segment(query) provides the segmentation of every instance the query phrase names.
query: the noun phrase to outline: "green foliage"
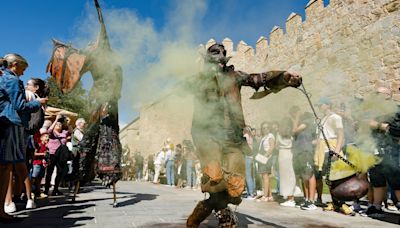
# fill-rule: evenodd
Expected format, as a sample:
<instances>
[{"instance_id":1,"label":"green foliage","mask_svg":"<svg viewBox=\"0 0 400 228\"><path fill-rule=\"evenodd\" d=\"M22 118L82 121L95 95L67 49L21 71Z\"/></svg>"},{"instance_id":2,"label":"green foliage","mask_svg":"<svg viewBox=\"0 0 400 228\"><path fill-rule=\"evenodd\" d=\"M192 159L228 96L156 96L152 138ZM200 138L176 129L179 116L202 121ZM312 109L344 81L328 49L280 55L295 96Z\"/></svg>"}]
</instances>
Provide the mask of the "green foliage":
<instances>
[{"instance_id":1,"label":"green foliage","mask_svg":"<svg viewBox=\"0 0 400 228\"><path fill-rule=\"evenodd\" d=\"M55 80L51 77L46 78L50 91L48 105L53 107L60 108L73 112L78 114L78 116L83 118L88 119L90 113L89 108L88 92L82 87L82 83L79 81L77 85L71 92L67 94L63 94L56 84Z\"/></svg>"}]
</instances>

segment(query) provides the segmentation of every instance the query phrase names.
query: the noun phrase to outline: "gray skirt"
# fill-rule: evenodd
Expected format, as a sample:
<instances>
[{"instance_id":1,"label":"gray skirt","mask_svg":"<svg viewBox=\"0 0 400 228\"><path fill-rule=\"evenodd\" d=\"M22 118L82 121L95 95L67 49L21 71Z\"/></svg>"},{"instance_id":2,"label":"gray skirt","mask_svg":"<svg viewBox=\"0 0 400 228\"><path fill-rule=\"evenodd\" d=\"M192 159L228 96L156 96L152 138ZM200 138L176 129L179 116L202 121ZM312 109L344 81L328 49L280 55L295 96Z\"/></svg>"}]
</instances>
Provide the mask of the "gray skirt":
<instances>
[{"instance_id":1,"label":"gray skirt","mask_svg":"<svg viewBox=\"0 0 400 228\"><path fill-rule=\"evenodd\" d=\"M16 125L8 121L1 121L0 128L0 164L18 163L26 161L25 153L26 145L25 147L24 127Z\"/></svg>"}]
</instances>

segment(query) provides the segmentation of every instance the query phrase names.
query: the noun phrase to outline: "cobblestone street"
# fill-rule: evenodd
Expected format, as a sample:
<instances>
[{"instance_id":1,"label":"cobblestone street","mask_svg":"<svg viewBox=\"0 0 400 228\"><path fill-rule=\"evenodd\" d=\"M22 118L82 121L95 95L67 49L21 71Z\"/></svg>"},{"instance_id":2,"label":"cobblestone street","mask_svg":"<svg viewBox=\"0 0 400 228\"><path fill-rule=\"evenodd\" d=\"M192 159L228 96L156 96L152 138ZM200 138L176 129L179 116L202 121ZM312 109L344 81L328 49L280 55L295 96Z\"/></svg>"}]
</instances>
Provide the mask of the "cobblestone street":
<instances>
[{"instance_id":1,"label":"cobblestone street","mask_svg":"<svg viewBox=\"0 0 400 228\"><path fill-rule=\"evenodd\" d=\"M21 211L16 213L21 220L12 224L0 224L1 227L112 227L185 227L185 220L198 201L205 197L199 190L177 189L163 185L156 185L146 182L132 182L122 181L117 184L118 200L118 208L112 208L112 191L99 185L84 187L76 202L72 203L69 197L52 197L37 201L39 207L30 211L22 210L23 205L17 204ZM357 215L353 217L331 212L324 212L319 208L315 211L304 211L297 208L288 208L279 206L276 202L262 203L248 200L244 200L242 204L237 208L237 215L239 219L239 227L399 227L393 223L400 218L400 214L393 214L389 216L392 223L367 218ZM217 222L212 214L200 227L217 227Z\"/></svg>"}]
</instances>

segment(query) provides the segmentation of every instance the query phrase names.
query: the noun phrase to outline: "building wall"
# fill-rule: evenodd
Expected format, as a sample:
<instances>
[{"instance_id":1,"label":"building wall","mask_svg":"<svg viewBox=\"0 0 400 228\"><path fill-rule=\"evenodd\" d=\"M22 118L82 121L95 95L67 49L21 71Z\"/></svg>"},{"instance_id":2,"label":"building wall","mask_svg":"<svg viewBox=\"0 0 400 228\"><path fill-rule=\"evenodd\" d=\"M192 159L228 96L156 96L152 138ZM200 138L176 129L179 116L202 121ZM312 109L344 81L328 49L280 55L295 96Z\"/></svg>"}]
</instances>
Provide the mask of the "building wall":
<instances>
[{"instance_id":1,"label":"building wall","mask_svg":"<svg viewBox=\"0 0 400 228\"><path fill-rule=\"evenodd\" d=\"M321 96L328 96L338 100L353 98L357 94L363 94L374 89L376 85L384 85L389 87L393 90L395 99L400 101L400 0L330 0L330 4L324 7L323 0L310 0L305 9L306 17L303 21L300 15L293 13L288 16L285 29L274 27L269 34L269 39L262 36L257 42L255 48L248 45L243 41L239 42L235 49L233 42L228 38L224 39L223 43L232 58L229 63L234 65L236 70L240 70L251 73L279 69L288 69L297 71L301 73L305 87L311 92L313 102ZM145 153L153 153L158 150L164 140L169 137L175 142L179 142L185 138L190 138L191 114L193 107L189 96L179 99L179 95L172 95L162 98L157 102L142 108L140 114L140 143L138 147ZM246 123L258 127L262 121L281 118L292 104L296 104L306 109L307 105L306 100L302 94L295 89L286 89L277 94L273 94L258 100L249 99L253 92L247 88L242 88L242 100ZM216 42L211 39L204 47L205 48Z\"/></svg>"},{"instance_id":2,"label":"building wall","mask_svg":"<svg viewBox=\"0 0 400 228\"><path fill-rule=\"evenodd\" d=\"M131 153L130 153L132 157L136 149L138 149L137 146L139 144L140 136L139 126L140 120L141 119L137 118L128 125L122 129L121 129L119 137L120 137L120 141L122 145L123 148L125 148L126 144L130 149Z\"/></svg>"}]
</instances>

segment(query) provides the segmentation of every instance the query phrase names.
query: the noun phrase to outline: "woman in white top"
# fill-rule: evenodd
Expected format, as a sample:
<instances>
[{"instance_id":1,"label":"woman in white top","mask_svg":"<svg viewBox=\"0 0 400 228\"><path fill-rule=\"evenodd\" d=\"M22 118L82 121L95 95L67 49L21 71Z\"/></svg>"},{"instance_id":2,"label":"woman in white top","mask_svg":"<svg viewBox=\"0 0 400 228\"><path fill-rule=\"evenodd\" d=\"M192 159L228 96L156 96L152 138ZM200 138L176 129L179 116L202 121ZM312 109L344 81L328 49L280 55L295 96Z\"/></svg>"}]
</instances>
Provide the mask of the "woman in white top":
<instances>
[{"instance_id":1,"label":"woman in white top","mask_svg":"<svg viewBox=\"0 0 400 228\"><path fill-rule=\"evenodd\" d=\"M287 201L280 204L282 206L295 207L294 194L296 187L296 180L293 165L292 142L293 142L292 131L292 123L289 118L285 118L280 122L280 126L276 141L279 152L278 160L279 164L280 184L280 193L283 197L287 197Z\"/></svg>"},{"instance_id":2,"label":"woman in white top","mask_svg":"<svg viewBox=\"0 0 400 228\"><path fill-rule=\"evenodd\" d=\"M273 201L273 199L270 185L269 180L269 175L271 174L272 162L272 158L271 160L273 150L275 146L275 139L274 135L270 132L270 124L264 121L261 125L261 130L262 138L260 142L259 149L259 153L263 154L269 158L267 163L266 164L258 163L258 171L262 176L262 177L264 188L263 187L264 192L264 196L259 199L258 201L263 201L267 202L269 201Z\"/></svg>"},{"instance_id":3,"label":"woman in white top","mask_svg":"<svg viewBox=\"0 0 400 228\"><path fill-rule=\"evenodd\" d=\"M155 156L154 164L155 168L155 173L153 181L154 184L158 184L159 182L159 177L161 170L162 167L165 161L165 148L161 148L163 149Z\"/></svg>"}]
</instances>

